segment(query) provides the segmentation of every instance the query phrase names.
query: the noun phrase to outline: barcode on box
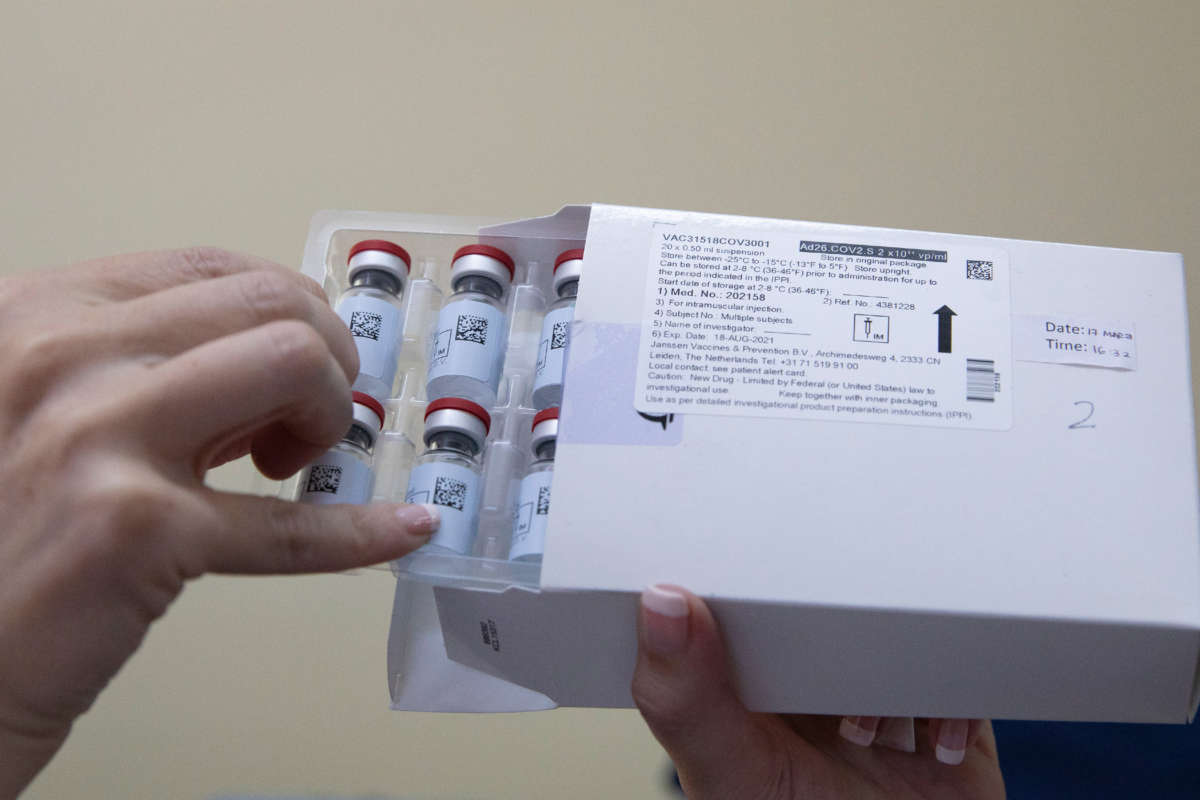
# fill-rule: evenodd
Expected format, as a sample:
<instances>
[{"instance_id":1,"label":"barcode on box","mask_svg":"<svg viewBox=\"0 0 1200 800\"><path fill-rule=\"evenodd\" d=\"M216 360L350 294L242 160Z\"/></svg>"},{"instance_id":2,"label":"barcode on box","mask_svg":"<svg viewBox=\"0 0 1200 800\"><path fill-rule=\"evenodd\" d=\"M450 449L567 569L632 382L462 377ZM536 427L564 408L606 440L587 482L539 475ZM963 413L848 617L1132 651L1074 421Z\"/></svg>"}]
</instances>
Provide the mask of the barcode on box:
<instances>
[{"instance_id":1,"label":"barcode on box","mask_svg":"<svg viewBox=\"0 0 1200 800\"><path fill-rule=\"evenodd\" d=\"M967 359L966 366L967 400L972 401L994 402L995 395L1000 389L999 376L995 369L995 360Z\"/></svg>"}]
</instances>

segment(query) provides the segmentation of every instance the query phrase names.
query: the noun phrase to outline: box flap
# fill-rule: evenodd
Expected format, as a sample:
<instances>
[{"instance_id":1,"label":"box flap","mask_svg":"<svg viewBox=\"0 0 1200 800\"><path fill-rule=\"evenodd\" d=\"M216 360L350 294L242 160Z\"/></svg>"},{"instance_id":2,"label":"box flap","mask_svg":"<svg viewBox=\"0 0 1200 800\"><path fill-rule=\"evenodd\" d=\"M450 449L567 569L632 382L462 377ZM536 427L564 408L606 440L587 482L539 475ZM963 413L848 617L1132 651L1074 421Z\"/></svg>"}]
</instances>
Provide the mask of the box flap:
<instances>
[{"instance_id":1,"label":"box flap","mask_svg":"<svg viewBox=\"0 0 1200 800\"><path fill-rule=\"evenodd\" d=\"M511 253L518 263L553 263L558 254L565 250L583 247L590 214L590 205L566 205L553 215L489 225L479 228L480 242L502 246Z\"/></svg>"},{"instance_id":2,"label":"box flap","mask_svg":"<svg viewBox=\"0 0 1200 800\"><path fill-rule=\"evenodd\" d=\"M455 661L507 681L537 690L564 706L607 707L631 707L630 681L636 656L636 597L612 593L544 593L515 588L500 592L440 587L434 589L448 656Z\"/></svg>"},{"instance_id":3,"label":"box flap","mask_svg":"<svg viewBox=\"0 0 1200 800\"><path fill-rule=\"evenodd\" d=\"M547 710L557 705L548 697L447 658L432 588L428 584L402 579L397 581L388 646L388 676L393 710L452 712L503 712Z\"/></svg>"}]
</instances>

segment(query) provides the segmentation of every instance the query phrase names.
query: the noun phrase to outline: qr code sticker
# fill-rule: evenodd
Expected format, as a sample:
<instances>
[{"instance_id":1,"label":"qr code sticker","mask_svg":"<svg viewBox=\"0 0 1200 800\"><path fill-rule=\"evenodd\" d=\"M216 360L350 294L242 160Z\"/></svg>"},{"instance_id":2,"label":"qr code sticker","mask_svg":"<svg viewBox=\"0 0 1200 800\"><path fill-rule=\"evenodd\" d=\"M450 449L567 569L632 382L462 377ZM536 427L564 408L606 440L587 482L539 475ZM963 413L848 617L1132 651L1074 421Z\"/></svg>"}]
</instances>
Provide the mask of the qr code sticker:
<instances>
[{"instance_id":1,"label":"qr code sticker","mask_svg":"<svg viewBox=\"0 0 1200 800\"><path fill-rule=\"evenodd\" d=\"M487 341L488 320L486 318L472 315L463 314L458 316L454 340L475 343L481 345L486 345Z\"/></svg>"},{"instance_id":2,"label":"qr code sticker","mask_svg":"<svg viewBox=\"0 0 1200 800\"><path fill-rule=\"evenodd\" d=\"M463 511L467 488L465 482L445 477L436 477L433 498L433 504L449 507L459 511Z\"/></svg>"},{"instance_id":3,"label":"qr code sticker","mask_svg":"<svg viewBox=\"0 0 1200 800\"><path fill-rule=\"evenodd\" d=\"M550 497L550 487L538 487L538 493L536 507L536 513L540 515L545 515L549 513Z\"/></svg>"},{"instance_id":4,"label":"qr code sticker","mask_svg":"<svg viewBox=\"0 0 1200 800\"><path fill-rule=\"evenodd\" d=\"M376 313L364 311L355 311L351 312L350 331L353 337L367 338L378 341L382 331L383 316Z\"/></svg>"},{"instance_id":5,"label":"qr code sticker","mask_svg":"<svg viewBox=\"0 0 1200 800\"><path fill-rule=\"evenodd\" d=\"M307 493L319 492L337 494L342 475L342 467L330 465L313 465L309 475L305 491Z\"/></svg>"},{"instance_id":6,"label":"qr code sticker","mask_svg":"<svg viewBox=\"0 0 1200 800\"><path fill-rule=\"evenodd\" d=\"M561 349L566 346L567 338L567 333L568 327L566 322L555 322L552 329L550 349Z\"/></svg>"},{"instance_id":7,"label":"qr code sticker","mask_svg":"<svg viewBox=\"0 0 1200 800\"><path fill-rule=\"evenodd\" d=\"M993 262L981 260L966 260L966 279L986 280L993 280Z\"/></svg>"}]
</instances>

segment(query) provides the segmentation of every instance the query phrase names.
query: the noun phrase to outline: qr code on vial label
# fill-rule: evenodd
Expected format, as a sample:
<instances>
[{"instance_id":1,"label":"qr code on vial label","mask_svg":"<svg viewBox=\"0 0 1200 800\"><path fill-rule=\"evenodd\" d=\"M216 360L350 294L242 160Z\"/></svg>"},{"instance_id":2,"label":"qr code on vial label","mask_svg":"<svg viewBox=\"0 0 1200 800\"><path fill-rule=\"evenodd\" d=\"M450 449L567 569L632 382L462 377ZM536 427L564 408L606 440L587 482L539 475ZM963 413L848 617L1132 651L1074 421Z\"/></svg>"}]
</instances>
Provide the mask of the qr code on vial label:
<instances>
[{"instance_id":1,"label":"qr code on vial label","mask_svg":"<svg viewBox=\"0 0 1200 800\"><path fill-rule=\"evenodd\" d=\"M466 484L462 481L444 477L436 477L433 498L433 504L449 507L459 511L463 511L467 488Z\"/></svg>"},{"instance_id":2,"label":"qr code on vial label","mask_svg":"<svg viewBox=\"0 0 1200 800\"><path fill-rule=\"evenodd\" d=\"M993 262L981 260L966 260L966 279L986 280L991 281L993 278Z\"/></svg>"},{"instance_id":3,"label":"qr code on vial label","mask_svg":"<svg viewBox=\"0 0 1200 800\"><path fill-rule=\"evenodd\" d=\"M383 318L380 314L364 311L355 311L351 312L350 331L353 337L367 338L378 341L381 335Z\"/></svg>"},{"instance_id":4,"label":"qr code on vial label","mask_svg":"<svg viewBox=\"0 0 1200 800\"><path fill-rule=\"evenodd\" d=\"M550 349L561 349L566 346L567 338L567 322L555 322L553 325L550 344Z\"/></svg>"},{"instance_id":5,"label":"qr code on vial label","mask_svg":"<svg viewBox=\"0 0 1200 800\"><path fill-rule=\"evenodd\" d=\"M481 345L486 345L487 339L488 320L486 318L472 315L463 314L458 317L456 327L455 340L475 343Z\"/></svg>"},{"instance_id":6,"label":"qr code on vial label","mask_svg":"<svg viewBox=\"0 0 1200 800\"><path fill-rule=\"evenodd\" d=\"M338 466L326 465L314 465L311 469L305 491L307 493L320 492L336 494L340 484L342 473L342 468Z\"/></svg>"},{"instance_id":7,"label":"qr code on vial label","mask_svg":"<svg viewBox=\"0 0 1200 800\"><path fill-rule=\"evenodd\" d=\"M536 513L540 515L545 515L549 513L550 499L550 487L538 487L538 493L536 507Z\"/></svg>"}]
</instances>

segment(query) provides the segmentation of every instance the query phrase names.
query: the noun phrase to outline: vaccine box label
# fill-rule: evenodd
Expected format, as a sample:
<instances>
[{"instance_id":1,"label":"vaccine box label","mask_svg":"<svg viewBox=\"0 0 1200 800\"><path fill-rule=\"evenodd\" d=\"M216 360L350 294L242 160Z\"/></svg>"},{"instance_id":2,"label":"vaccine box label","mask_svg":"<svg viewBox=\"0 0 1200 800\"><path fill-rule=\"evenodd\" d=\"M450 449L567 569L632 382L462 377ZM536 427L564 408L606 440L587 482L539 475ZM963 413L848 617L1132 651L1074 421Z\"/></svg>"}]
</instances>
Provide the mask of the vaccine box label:
<instances>
[{"instance_id":1,"label":"vaccine box label","mask_svg":"<svg viewBox=\"0 0 1200 800\"><path fill-rule=\"evenodd\" d=\"M1012 426L1010 295L1008 255L1001 249L928 236L862 234L836 241L818 230L720 227L666 222L655 225L647 259L643 334L639 351L635 406L644 413L695 413L1004 429Z\"/></svg>"}]
</instances>

